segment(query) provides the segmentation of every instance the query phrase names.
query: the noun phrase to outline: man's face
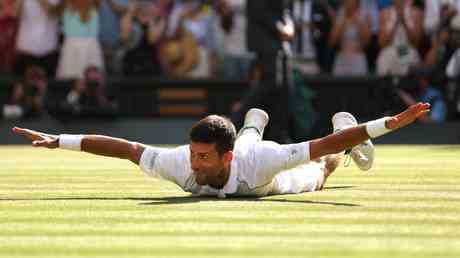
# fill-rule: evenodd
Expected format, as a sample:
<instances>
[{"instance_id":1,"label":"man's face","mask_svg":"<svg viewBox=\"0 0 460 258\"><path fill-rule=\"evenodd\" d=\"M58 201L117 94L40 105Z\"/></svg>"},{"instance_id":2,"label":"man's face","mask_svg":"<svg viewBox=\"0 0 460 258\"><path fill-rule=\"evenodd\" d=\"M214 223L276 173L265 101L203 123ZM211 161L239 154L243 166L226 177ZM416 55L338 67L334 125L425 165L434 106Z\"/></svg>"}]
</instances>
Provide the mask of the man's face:
<instances>
[{"instance_id":1,"label":"man's face","mask_svg":"<svg viewBox=\"0 0 460 258\"><path fill-rule=\"evenodd\" d=\"M200 185L215 185L221 172L230 161L228 158L228 153L220 156L216 149L215 143L208 143L190 142L190 153L191 167L196 178L196 182Z\"/></svg>"}]
</instances>

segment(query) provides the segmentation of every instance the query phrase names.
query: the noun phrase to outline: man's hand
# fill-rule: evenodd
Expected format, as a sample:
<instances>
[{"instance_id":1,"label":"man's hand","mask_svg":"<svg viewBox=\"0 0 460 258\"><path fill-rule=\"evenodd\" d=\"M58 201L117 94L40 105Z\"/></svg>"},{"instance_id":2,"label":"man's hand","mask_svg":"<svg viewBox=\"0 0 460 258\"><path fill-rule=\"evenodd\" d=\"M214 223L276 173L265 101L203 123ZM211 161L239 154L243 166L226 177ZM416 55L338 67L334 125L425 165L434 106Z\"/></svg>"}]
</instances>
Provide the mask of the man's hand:
<instances>
[{"instance_id":1,"label":"man's hand","mask_svg":"<svg viewBox=\"0 0 460 258\"><path fill-rule=\"evenodd\" d=\"M405 126L413 122L418 118L427 113L430 111L430 104L428 103L418 103L411 106L403 112L388 119L385 126L389 129L394 130Z\"/></svg>"},{"instance_id":2,"label":"man's hand","mask_svg":"<svg viewBox=\"0 0 460 258\"><path fill-rule=\"evenodd\" d=\"M52 149L57 148L59 144L58 143L59 137L55 135L47 134L28 129L21 128L17 127L13 127L15 128L12 128L13 133L23 136L27 138L32 141L32 146L37 147L44 147Z\"/></svg>"}]
</instances>

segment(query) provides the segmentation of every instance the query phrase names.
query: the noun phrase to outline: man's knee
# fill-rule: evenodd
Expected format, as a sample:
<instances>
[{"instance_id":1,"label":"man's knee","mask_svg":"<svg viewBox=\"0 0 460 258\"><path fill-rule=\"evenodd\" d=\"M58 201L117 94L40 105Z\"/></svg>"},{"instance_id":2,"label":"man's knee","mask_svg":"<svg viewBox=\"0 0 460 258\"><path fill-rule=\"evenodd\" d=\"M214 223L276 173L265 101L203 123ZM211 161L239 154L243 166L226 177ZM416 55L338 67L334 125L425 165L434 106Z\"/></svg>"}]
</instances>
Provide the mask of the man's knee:
<instances>
[{"instance_id":1,"label":"man's knee","mask_svg":"<svg viewBox=\"0 0 460 258\"><path fill-rule=\"evenodd\" d=\"M320 191L322 190L326 179L324 175L324 170L326 169L322 169L322 173L319 174L322 174L318 177L315 189L315 191Z\"/></svg>"}]
</instances>

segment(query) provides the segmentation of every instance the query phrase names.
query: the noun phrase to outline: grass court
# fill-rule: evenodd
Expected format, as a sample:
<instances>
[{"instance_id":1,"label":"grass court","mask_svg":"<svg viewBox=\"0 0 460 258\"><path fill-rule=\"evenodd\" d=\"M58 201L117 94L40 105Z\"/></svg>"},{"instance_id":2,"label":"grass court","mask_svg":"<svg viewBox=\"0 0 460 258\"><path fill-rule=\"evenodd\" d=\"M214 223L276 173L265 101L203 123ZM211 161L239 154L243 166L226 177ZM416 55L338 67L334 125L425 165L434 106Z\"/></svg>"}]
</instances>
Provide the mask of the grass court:
<instances>
[{"instance_id":1,"label":"grass court","mask_svg":"<svg viewBox=\"0 0 460 258\"><path fill-rule=\"evenodd\" d=\"M329 180L324 191L297 195L283 195L254 199L236 199L194 198L183 192L173 184L144 176L138 167L128 161L119 160L70 151L39 149L26 146L0 146L0 257L16 258L43 257L51 258L62 257L230 257L361 257L384 258L431 257L460 258L460 146L435 145L429 146L395 146L377 145L375 166L371 172L361 172L352 164L348 167L340 167Z\"/></svg>"}]
</instances>

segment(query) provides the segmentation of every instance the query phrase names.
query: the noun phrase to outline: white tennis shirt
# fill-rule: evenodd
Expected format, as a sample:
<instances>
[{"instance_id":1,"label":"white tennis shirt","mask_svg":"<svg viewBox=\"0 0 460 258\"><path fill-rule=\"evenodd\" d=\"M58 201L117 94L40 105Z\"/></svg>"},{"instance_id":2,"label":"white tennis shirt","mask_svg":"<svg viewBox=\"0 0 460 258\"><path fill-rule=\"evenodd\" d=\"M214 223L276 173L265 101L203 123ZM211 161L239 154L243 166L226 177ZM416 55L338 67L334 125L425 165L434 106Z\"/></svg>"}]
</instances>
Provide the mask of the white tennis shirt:
<instances>
[{"instance_id":1,"label":"white tennis shirt","mask_svg":"<svg viewBox=\"0 0 460 258\"><path fill-rule=\"evenodd\" d=\"M229 180L222 189L216 189L209 186L201 186L196 183L195 177L191 168L189 145L180 146L175 148L167 148L147 147L142 154L140 162L140 166L143 172L149 176L164 179L172 182L176 184L185 191L200 195L216 195L222 198L227 195L236 196L263 196L268 194L272 190L274 181L273 178L279 173L310 161L309 142L305 142L294 144L282 145L270 141L248 142L237 141L233 150L234 156L231 165Z\"/></svg>"}]
</instances>

